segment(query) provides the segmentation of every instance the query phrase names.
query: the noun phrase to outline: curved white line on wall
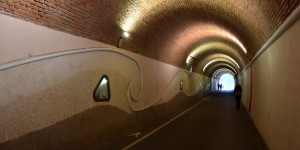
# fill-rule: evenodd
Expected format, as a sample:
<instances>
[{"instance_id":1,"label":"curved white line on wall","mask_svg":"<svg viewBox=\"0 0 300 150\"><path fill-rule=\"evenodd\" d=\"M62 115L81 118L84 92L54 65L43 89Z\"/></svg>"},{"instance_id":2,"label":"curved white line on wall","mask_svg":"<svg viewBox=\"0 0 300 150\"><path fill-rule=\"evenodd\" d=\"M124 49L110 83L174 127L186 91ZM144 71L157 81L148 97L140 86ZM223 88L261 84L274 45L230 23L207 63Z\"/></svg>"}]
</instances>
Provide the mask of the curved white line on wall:
<instances>
[{"instance_id":1,"label":"curved white line on wall","mask_svg":"<svg viewBox=\"0 0 300 150\"><path fill-rule=\"evenodd\" d=\"M168 84L168 85L163 92L163 94L157 99L153 101L152 102L152 103L147 106L141 108L136 108L132 105L135 105L131 102L134 102L138 100L133 98L135 97L132 96L132 83L129 84L127 92L127 96L129 101L128 101L130 106L133 111L141 111L151 107L155 105L160 101L161 101L166 94L172 86L171 85L179 74L183 72L183 74L184 72L189 79L189 72L186 70L181 69L174 74L172 79L171 80ZM201 78L199 78L196 85L195 86L191 91L192 92L186 91L188 90L183 90L184 93L188 96L192 96L196 94L200 89L201 85L198 83L201 82ZM178 79L181 80L183 80L183 78ZM187 82L189 84L190 84L188 80Z\"/></svg>"},{"instance_id":2,"label":"curved white line on wall","mask_svg":"<svg viewBox=\"0 0 300 150\"><path fill-rule=\"evenodd\" d=\"M127 91L127 95L130 95L130 99L132 99L134 101L138 101L140 99L143 88L142 89L143 85L142 83L144 82L141 82L141 88L139 93L138 96L135 97L131 95L134 95L132 94L133 92L133 81L130 81L128 87ZM143 80L142 77L141 75L141 80ZM132 108L131 104L130 107Z\"/></svg>"},{"instance_id":3,"label":"curved white line on wall","mask_svg":"<svg viewBox=\"0 0 300 150\"><path fill-rule=\"evenodd\" d=\"M164 91L160 98L154 101L151 105L141 108L135 108L134 106L134 102L138 101L140 98L142 94L143 90L143 76L140 67L139 63L135 59L131 57L129 52L123 51L125 52L121 52L115 49L109 48L85 48L87 49L82 49L68 50L66 51L53 53L29 58L8 63L7 63L0 65L0 71L1 71L15 67L35 62L53 58L58 57L69 55L77 54L81 53L85 53L101 51L112 52L126 57L132 60L137 66L139 71L140 77L140 90L137 96L134 96L133 91L133 81L130 81L128 85L127 92L127 98L130 108L134 111L138 111L146 109L152 106L158 102L165 94L168 89L169 89L170 85L176 76L180 71L177 72L173 77L167 88ZM188 75L188 71L185 71L187 75Z\"/></svg>"},{"instance_id":4,"label":"curved white line on wall","mask_svg":"<svg viewBox=\"0 0 300 150\"><path fill-rule=\"evenodd\" d=\"M140 108L136 108L132 105L135 105L131 102L134 101L132 102L139 100L135 98L132 95L132 82L130 82L128 86L127 93L128 102L130 106L130 108L134 111L141 111L146 109L154 105L161 100L161 99L166 93L170 87L171 84L175 78L182 70L179 70L178 72L174 74L173 78L171 80L168 85L163 92L163 94L157 99L152 102L152 103L147 106ZM139 94L138 99L140 96Z\"/></svg>"},{"instance_id":5,"label":"curved white line on wall","mask_svg":"<svg viewBox=\"0 0 300 150\"><path fill-rule=\"evenodd\" d=\"M8 69L22 65L47 59L58 57L75 54L92 52L101 51L113 52L127 57L132 60L139 66L138 62L127 54L123 53L116 49L110 48L83 48L85 49L80 49L68 50L60 52L58 52L42 55L36 56L29 58L24 59L11 62L2 64L0 66L0 71Z\"/></svg>"},{"instance_id":6,"label":"curved white line on wall","mask_svg":"<svg viewBox=\"0 0 300 150\"><path fill-rule=\"evenodd\" d=\"M142 74L139 63L133 58L129 54L125 54L125 51L123 52L118 51L117 49L107 48L87 48L85 49L68 50L66 51L53 53L39 56L37 56L25 59L7 63L0 65L0 71L1 71L15 67L31 63L47 59L69 55L77 54L82 53L94 52L101 51L112 52L126 57L133 61L137 66L139 71L140 77L140 84L141 82L139 94L136 97L132 96L133 91L132 87L133 81L130 81L128 88L128 92L130 89L130 92L131 100L135 101L139 100L140 97L143 90L143 83ZM131 108L134 107L130 105Z\"/></svg>"},{"instance_id":7,"label":"curved white line on wall","mask_svg":"<svg viewBox=\"0 0 300 150\"><path fill-rule=\"evenodd\" d=\"M105 106L110 105L119 109L125 113L132 113L126 98L126 94L127 86L130 81L134 81L134 94L138 94L140 86L145 80L140 81L142 68L139 65L140 56L130 52L122 50L113 50L105 48L91 48L87 49L80 49L67 51L34 57L1 65L0 78L0 108L1 112L0 135L0 143L18 138L23 135L38 130L51 126L75 115L98 106ZM115 80L110 80L111 94L113 94L110 101L97 103L93 101L92 95L94 89L100 78L104 73L108 75L110 79L117 79ZM118 68L121 66L125 68ZM48 117L49 115L55 117ZM18 124L15 123L17 120Z\"/></svg>"},{"instance_id":8,"label":"curved white line on wall","mask_svg":"<svg viewBox=\"0 0 300 150\"><path fill-rule=\"evenodd\" d=\"M110 48L87 48L85 49L81 49L71 50L60 52L53 53L29 58L0 65L0 71L27 64L35 62L62 56L70 55L82 53L96 52L100 51L101 52L110 52L118 54L126 57L133 61L136 64L139 71L140 77L140 86L139 93L135 96L134 97L133 90L133 85L134 81L130 81L128 85L127 92L127 99L131 110L135 111L139 111L144 110L154 105L162 99L170 88L172 83L173 83L175 78L183 71L186 75L188 79L189 74L190 73L186 70L181 69L173 75L173 77L166 88L164 90L162 94L158 99L151 102L152 103L144 107L135 108L134 103L140 100L143 90L143 85L144 87L143 81L143 77L141 69L139 64L138 61L131 57L129 52L123 51L125 52L120 52L119 50ZM191 90L193 90L193 92L185 91L184 92L187 96L191 96L198 91L194 91L197 87L197 90L199 87L200 77L195 87ZM190 84L188 80L186 84Z\"/></svg>"}]
</instances>

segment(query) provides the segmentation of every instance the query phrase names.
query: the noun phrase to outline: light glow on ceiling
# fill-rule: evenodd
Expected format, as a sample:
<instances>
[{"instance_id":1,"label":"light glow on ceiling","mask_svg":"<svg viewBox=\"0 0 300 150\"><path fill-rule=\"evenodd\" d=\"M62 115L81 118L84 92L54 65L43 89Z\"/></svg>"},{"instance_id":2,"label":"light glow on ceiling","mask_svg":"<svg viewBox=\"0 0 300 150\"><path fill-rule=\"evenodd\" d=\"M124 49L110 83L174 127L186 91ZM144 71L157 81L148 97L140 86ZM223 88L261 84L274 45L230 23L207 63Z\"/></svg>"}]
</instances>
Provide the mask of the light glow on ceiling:
<instances>
[{"instance_id":1,"label":"light glow on ceiling","mask_svg":"<svg viewBox=\"0 0 300 150\"><path fill-rule=\"evenodd\" d=\"M189 63L191 59L191 57L189 55L186 60L186 64L190 64Z\"/></svg>"},{"instance_id":2,"label":"light glow on ceiling","mask_svg":"<svg viewBox=\"0 0 300 150\"><path fill-rule=\"evenodd\" d=\"M194 57L190 55L189 54L186 60L186 64L189 64L193 61Z\"/></svg>"},{"instance_id":3,"label":"light glow on ceiling","mask_svg":"<svg viewBox=\"0 0 300 150\"><path fill-rule=\"evenodd\" d=\"M206 23L202 21L199 20L199 22L194 22L192 26L174 34L173 38L177 39L171 40L177 43L186 43L187 46L193 45L195 42L203 40L212 38L213 39L222 39L226 40L231 41L236 44L239 48L241 48L244 53L248 53L246 49L239 39L233 34L225 28L212 23ZM120 16L120 21L119 23L122 30L128 32L132 32L135 30L138 23L141 24L140 21L143 21L146 17L146 15L154 14L150 13L150 14L146 13L144 9L146 8L149 10L151 10L162 5L165 5L164 1L154 0L150 2L148 1L140 1L139 0L138 5L143 6L145 7L136 7L136 4L128 4L126 8L123 12L122 16ZM178 37L185 37L183 38L177 38ZM176 51L178 50L173 50Z\"/></svg>"},{"instance_id":4,"label":"light glow on ceiling","mask_svg":"<svg viewBox=\"0 0 300 150\"><path fill-rule=\"evenodd\" d=\"M201 54L205 53L209 53L213 50L214 52L221 53L229 55L234 55L232 56L238 57L240 56L238 52L235 48L228 44L220 41L208 41L210 42L206 42L200 45L191 51L189 55L191 57L198 58L199 55L201 58Z\"/></svg>"},{"instance_id":5,"label":"light glow on ceiling","mask_svg":"<svg viewBox=\"0 0 300 150\"><path fill-rule=\"evenodd\" d=\"M228 67L232 69L234 72L234 74L238 74L237 73L236 69L231 66L227 64L223 64L223 65Z\"/></svg>"},{"instance_id":6,"label":"light glow on ceiling","mask_svg":"<svg viewBox=\"0 0 300 150\"><path fill-rule=\"evenodd\" d=\"M237 68L241 68L240 67L236 61L234 59L227 55L221 54L214 54L207 58L208 60L210 59L214 59L210 61L203 67L203 72L205 72L206 68L210 65L215 62L225 60L223 59L228 60L236 65Z\"/></svg>"},{"instance_id":7,"label":"light glow on ceiling","mask_svg":"<svg viewBox=\"0 0 300 150\"><path fill-rule=\"evenodd\" d=\"M212 23L198 22L188 28L178 31L174 32L172 37L168 40L175 42L168 42L164 46L167 50L162 51L160 54L161 57L178 57L178 52L184 50L194 51L194 48L199 49L199 55L201 50L204 52L211 49L209 48L216 48L226 53L231 53L237 57L242 57L241 55L248 51L239 40L231 33L225 29ZM187 58L185 63L190 63L191 58ZM193 54L189 56L196 57ZM204 45L207 43L209 45Z\"/></svg>"},{"instance_id":8,"label":"light glow on ceiling","mask_svg":"<svg viewBox=\"0 0 300 150\"><path fill-rule=\"evenodd\" d=\"M188 30L192 30L189 32L194 33L190 35L194 35L196 31L197 33L197 38L199 39L203 39L203 40L212 38L217 39L224 39L228 41L231 41L237 45L238 45L238 47L242 49L245 54L247 53L247 51L243 44L240 41L236 36L227 30L222 27L215 24L207 23L206 23L199 26L195 26L192 28L186 29Z\"/></svg>"},{"instance_id":9,"label":"light glow on ceiling","mask_svg":"<svg viewBox=\"0 0 300 150\"><path fill-rule=\"evenodd\" d=\"M219 74L223 73L221 74L225 73L228 73L233 75L234 77L234 73L229 69L227 68L223 68L218 70L214 73L215 75L214 76L216 79L219 75Z\"/></svg>"},{"instance_id":10,"label":"light glow on ceiling","mask_svg":"<svg viewBox=\"0 0 300 150\"><path fill-rule=\"evenodd\" d=\"M235 64L239 69L240 67L236 61L232 58L228 56L225 55L224 57L228 59L234 63L235 63Z\"/></svg>"},{"instance_id":11,"label":"light glow on ceiling","mask_svg":"<svg viewBox=\"0 0 300 150\"><path fill-rule=\"evenodd\" d=\"M146 0L140 1L141 0L131 3L127 3L126 5L121 12L119 17L120 21L119 24L122 30L125 31L130 32L134 31L138 23L139 22L145 19L146 17L153 8L157 8L163 1L157 0Z\"/></svg>"},{"instance_id":12,"label":"light glow on ceiling","mask_svg":"<svg viewBox=\"0 0 300 150\"><path fill-rule=\"evenodd\" d=\"M210 64L211 64L220 60L212 60L210 61L204 66L203 71L204 73L206 69Z\"/></svg>"},{"instance_id":13,"label":"light glow on ceiling","mask_svg":"<svg viewBox=\"0 0 300 150\"><path fill-rule=\"evenodd\" d=\"M205 71L209 65L211 65L213 63L220 61L220 59L216 59L209 61L203 68L203 72L205 72ZM235 73L236 74L237 73L236 69L231 66L232 65L224 64L226 66L232 69Z\"/></svg>"},{"instance_id":14,"label":"light glow on ceiling","mask_svg":"<svg viewBox=\"0 0 300 150\"><path fill-rule=\"evenodd\" d=\"M138 20L138 19L141 15L142 14L141 11L134 11L136 12L132 12L128 13L128 17L126 17L126 18L121 24L121 28L122 30L127 32L132 31L133 31L135 24L136 20Z\"/></svg>"}]
</instances>

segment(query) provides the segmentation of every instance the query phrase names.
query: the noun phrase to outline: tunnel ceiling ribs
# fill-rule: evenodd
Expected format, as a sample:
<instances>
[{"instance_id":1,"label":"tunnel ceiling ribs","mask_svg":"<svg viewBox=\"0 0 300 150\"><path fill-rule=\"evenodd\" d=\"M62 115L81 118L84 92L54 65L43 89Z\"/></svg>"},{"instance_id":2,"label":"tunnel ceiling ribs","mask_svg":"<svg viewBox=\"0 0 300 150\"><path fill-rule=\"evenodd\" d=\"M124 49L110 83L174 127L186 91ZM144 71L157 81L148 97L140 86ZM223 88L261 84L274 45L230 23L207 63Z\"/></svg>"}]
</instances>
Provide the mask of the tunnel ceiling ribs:
<instances>
[{"instance_id":1,"label":"tunnel ceiling ribs","mask_svg":"<svg viewBox=\"0 0 300 150\"><path fill-rule=\"evenodd\" d=\"M202 60L207 59L216 54L222 54L232 58L242 67L234 69L238 71L244 67L258 51L267 40L300 3L298 0L276 0L272 1L262 0L216 0L212 1L204 0L100 0L91 0L87 1L83 0L8 0L6 1L0 1L0 11L31 22L65 32L84 37L100 41L108 44L115 45L117 41L125 31L129 33L131 37L123 39L123 48L129 51L135 52L148 57L183 68L192 66L200 68L204 68L204 63L199 64ZM218 67L218 63L210 66L207 70L216 71L214 67ZM227 64L234 68L233 64ZM209 72L204 74L213 75Z\"/></svg>"}]
</instances>

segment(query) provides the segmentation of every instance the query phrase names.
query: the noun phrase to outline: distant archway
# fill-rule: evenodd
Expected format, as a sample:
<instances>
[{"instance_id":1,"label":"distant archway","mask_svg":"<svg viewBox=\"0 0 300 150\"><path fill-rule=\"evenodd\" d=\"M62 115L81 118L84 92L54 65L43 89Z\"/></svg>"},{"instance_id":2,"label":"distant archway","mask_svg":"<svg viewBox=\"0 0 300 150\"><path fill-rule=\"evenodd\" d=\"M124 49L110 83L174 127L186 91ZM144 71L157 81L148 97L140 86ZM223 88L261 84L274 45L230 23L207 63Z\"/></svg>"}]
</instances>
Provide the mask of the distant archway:
<instances>
[{"instance_id":1,"label":"distant archway","mask_svg":"<svg viewBox=\"0 0 300 150\"><path fill-rule=\"evenodd\" d=\"M226 73L222 75L221 76L218 81L218 83L222 84L222 91L231 91L233 90L235 85L235 81L233 75L229 74L230 73Z\"/></svg>"}]
</instances>

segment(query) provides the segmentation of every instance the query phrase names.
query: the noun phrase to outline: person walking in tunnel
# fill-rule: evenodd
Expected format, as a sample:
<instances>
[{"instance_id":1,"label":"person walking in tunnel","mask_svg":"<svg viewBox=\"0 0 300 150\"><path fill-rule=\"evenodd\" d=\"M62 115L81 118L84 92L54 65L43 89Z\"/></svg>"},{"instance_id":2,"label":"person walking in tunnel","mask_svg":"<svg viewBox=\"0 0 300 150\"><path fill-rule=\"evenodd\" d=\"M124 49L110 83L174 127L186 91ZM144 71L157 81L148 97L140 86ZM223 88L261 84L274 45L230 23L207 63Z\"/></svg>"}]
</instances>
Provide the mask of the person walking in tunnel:
<instances>
[{"instance_id":1,"label":"person walking in tunnel","mask_svg":"<svg viewBox=\"0 0 300 150\"><path fill-rule=\"evenodd\" d=\"M237 83L234 89L234 95L236 100L237 110L241 109L240 108L240 104L241 98L242 89L241 85Z\"/></svg>"},{"instance_id":2,"label":"person walking in tunnel","mask_svg":"<svg viewBox=\"0 0 300 150\"><path fill-rule=\"evenodd\" d=\"M220 89L220 84L218 82L217 86L219 92Z\"/></svg>"}]
</instances>

